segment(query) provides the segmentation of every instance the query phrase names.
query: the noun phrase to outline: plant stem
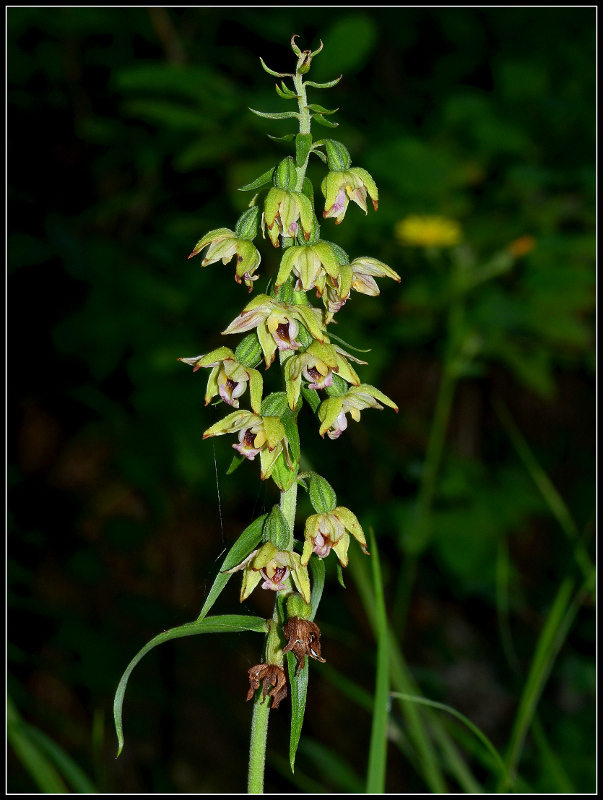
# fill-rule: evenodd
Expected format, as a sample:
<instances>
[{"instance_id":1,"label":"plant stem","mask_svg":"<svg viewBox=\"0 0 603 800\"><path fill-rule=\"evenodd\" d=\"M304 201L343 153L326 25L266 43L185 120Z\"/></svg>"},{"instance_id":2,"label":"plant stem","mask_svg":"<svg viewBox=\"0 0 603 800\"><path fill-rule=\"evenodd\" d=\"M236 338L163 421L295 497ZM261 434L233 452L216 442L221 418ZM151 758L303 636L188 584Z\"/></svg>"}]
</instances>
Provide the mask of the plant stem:
<instances>
[{"instance_id":1,"label":"plant stem","mask_svg":"<svg viewBox=\"0 0 603 800\"><path fill-rule=\"evenodd\" d=\"M263 698L261 687L256 693L254 700L250 744L250 750L248 780L248 794L262 794L264 786L264 775L267 739L268 721L270 709L270 697Z\"/></svg>"},{"instance_id":2,"label":"plant stem","mask_svg":"<svg viewBox=\"0 0 603 800\"><path fill-rule=\"evenodd\" d=\"M297 494L298 484L295 480L287 491L281 493L280 504L280 508L293 533L296 510Z\"/></svg>"}]
</instances>

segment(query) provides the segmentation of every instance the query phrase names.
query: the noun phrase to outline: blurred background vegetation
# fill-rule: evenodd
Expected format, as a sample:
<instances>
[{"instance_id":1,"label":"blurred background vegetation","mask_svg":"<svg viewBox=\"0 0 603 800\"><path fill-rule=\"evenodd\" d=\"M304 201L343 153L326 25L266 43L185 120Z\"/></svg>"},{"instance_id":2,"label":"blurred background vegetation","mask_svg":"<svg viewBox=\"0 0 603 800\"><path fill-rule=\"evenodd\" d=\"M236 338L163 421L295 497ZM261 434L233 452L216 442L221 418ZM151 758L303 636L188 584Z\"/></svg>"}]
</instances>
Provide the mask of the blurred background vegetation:
<instances>
[{"instance_id":1,"label":"blurred background vegetation","mask_svg":"<svg viewBox=\"0 0 603 800\"><path fill-rule=\"evenodd\" d=\"M373 525L380 544L388 607L396 606L397 578L406 563L408 521L417 496L445 353L448 255L401 246L394 225L409 214L438 214L460 222L468 251L484 262L520 237L534 236L535 246L502 277L478 285L465 306L465 328L477 345L456 386L433 503L432 533L417 563L402 646L413 674L426 696L452 705L476 722L501 750L505 748L536 641L561 580L575 571L572 546L530 472L503 407L566 504L585 550L594 551L595 9L78 8L8 8L9 334L9 690L15 705L9 761L9 791L36 791L31 752L51 754L46 735L105 793L244 791L251 704L244 704L248 668L259 661L259 640L251 634L194 637L168 643L147 656L133 674L124 704L125 749L118 762L111 713L114 690L129 660L154 634L196 618L227 545L276 498L274 487L261 486L255 463L225 477L233 453L225 439L202 443L201 434L222 412L202 405L206 379L175 361L221 345L220 332L249 299L230 265L202 268L186 256L205 231L233 224L250 199L236 190L292 151L265 137L293 131L293 122L260 120L247 109L289 110L260 66L258 55L274 70L292 70L291 34L303 48L325 44L312 66L312 80L343 79L336 88L312 95L313 101L339 109L336 137L347 145L355 165L368 168L380 187L380 212L365 217L354 205L339 228L326 220L322 234L357 255L378 256L402 276L401 285L383 285L379 299L356 295L342 312L337 332L354 345L373 348L361 379L382 388L400 406L400 414L369 411L336 442L321 441L307 411L301 446L363 523ZM587 597L579 609L544 689L539 711L546 749L528 737L520 769L534 791L558 791L546 752L576 792L594 791L594 609ZM332 676L314 663L295 783L287 767L287 704L272 715L267 791L352 791L360 785L350 767L334 768L333 755L364 771L372 718L342 694ZM345 592L331 575L319 613L326 664L372 692L375 648L360 596L349 573ZM410 761L394 748L388 762L388 792L427 791ZM238 582L231 581L215 613L238 613ZM278 264L278 253L264 242L260 292ZM256 591L244 609L269 615L269 600ZM71 788L85 790L82 776L63 774ZM324 170L317 160L310 173L316 189ZM497 591L504 566L507 593Z\"/></svg>"}]
</instances>

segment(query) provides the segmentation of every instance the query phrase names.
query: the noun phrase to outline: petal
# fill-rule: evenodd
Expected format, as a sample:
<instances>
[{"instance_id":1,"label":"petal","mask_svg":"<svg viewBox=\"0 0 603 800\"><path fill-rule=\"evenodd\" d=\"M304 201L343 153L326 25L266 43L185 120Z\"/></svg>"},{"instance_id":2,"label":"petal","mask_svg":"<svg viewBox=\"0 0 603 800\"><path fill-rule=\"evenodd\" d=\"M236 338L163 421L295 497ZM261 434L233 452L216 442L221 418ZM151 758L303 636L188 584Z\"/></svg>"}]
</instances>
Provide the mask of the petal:
<instances>
[{"instance_id":1,"label":"petal","mask_svg":"<svg viewBox=\"0 0 603 800\"><path fill-rule=\"evenodd\" d=\"M255 414L259 414L261 409L262 396L263 392L263 379L261 373L254 369L248 368L251 407Z\"/></svg>"},{"instance_id":2,"label":"petal","mask_svg":"<svg viewBox=\"0 0 603 800\"><path fill-rule=\"evenodd\" d=\"M275 283L275 288L280 287L288 278L299 254L302 249L303 248L295 246L286 249L283 255Z\"/></svg>"},{"instance_id":3,"label":"petal","mask_svg":"<svg viewBox=\"0 0 603 800\"><path fill-rule=\"evenodd\" d=\"M206 430L203 435L203 439L213 436L222 435L226 433L233 433L252 426L254 424L261 423L261 418L247 411L237 411L228 415L223 419Z\"/></svg>"},{"instance_id":4,"label":"petal","mask_svg":"<svg viewBox=\"0 0 603 800\"><path fill-rule=\"evenodd\" d=\"M212 398L219 392L218 381L218 375L220 371L220 366L219 364L214 367L210 373L209 377L206 391L204 399L205 399L205 405L208 405Z\"/></svg>"},{"instance_id":5,"label":"petal","mask_svg":"<svg viewBox=\"0 0 603 800\"><path fill-rule=\"evenodd\" d=\"M329 397L321 404L318 410L318 416L321 423L319 430L319 434L324 437L324 433L329 430L341 412L343 403L343 397Z\"/></svg>"},{"instance_id":6,"label":"petal","mask_svg":"<svg viewBox=\"0 0 603 800\"><path fill-rule=\"evenodd\" d=\"M261 579L261 572L248 568L244 571L240 597L240 602L244 602L250 595Z\"/></svg>"},{"instance_id":7,"label":"petal","mask_svg":"<svg viewBox=\"0 0 603 800\"><path fill-rule=\"evenodd\" d=\"M333 546L333 549L337 555L342 566L347 568L348 562L348 558L347 554L349 546L350 540L349 534L345 533L343 537Z\"/></svg>"},{"instance_id":8,"label":"petal","mask_svg":"<svg viewBox=\"0 0 603 800\"><path fill-rule=\"evenodd\" d=\"M354 537L359 543L366 554L368 554L366 539L362 528L356 516L348 509L344 507L336 507L332 513L332 514L338 518L345 527Z\"/></svg>"},{"instance_id":9,"label":"petal","mask_svg":"<svg viewBox=\"0 0 603 800\"><path fill-rule=\"evenodd\" d=\"M188 257L190 259L196 255L205 247L213 242L236 236L234 232L229 229L221 228L209 232L200 240L196 244L192 252Z\"/></svg>"}]
</instances>

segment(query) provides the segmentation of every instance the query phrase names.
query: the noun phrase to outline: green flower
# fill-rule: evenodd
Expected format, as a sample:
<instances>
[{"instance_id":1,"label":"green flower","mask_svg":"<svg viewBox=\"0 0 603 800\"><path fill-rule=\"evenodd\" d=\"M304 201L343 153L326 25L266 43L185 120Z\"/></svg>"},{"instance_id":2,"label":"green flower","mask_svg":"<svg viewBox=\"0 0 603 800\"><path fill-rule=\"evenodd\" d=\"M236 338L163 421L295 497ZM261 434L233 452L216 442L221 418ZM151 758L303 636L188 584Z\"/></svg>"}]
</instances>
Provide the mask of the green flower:
<instances>
[{"instance_id":1,"label":"green flower","mask_svg":"<svg viewBox=\"0 0 603 800\"><path fill-rule=\"evenodd\" d=\"M320 241L315 244L289 247L284 253L274 287L278 289L287 280L292 271L298 278L296 289L306 291L316 287L318 297L322 295L330 277L330 285L338 285L340 270L340 265L334 250L327 242Z\"/></svg>"},{"instance_id":2,"label":"green flower","mask_svg":"<svg viewBox=\"0 0 603 800\"><path fill-rule=\"evenodd\" d=\"M319 407L318 414L321 424L319 432L322 437L326 432L330 439L337 439L347 427L347 419L346 414L350 413L354 421L360 421L360 411L370 407L379 409L383 408L378 401L379 400L397 412L398 408L387 396L374 387L364 384L358 386L352 386L344 395L327 398Z\"/></svg>"},{"instance_id":3,"label":"green flower","mask_svg":"<svg viewBox=\"0 0 603 800\"><path fill-rule=\"evenodd\" d=\"M240 411L232 413L205 431L203 439L228 433L238 433L239 442L233 445L234 449L250 460L254 460L256 455L260 453L261 475L262 480L269 478L273 471L279 456L283 452L288 468L292 468L291 460L288 449L289 445L285 430L278 416L260 416L247 411Z\"/></svg>"},{"instance_id":4,"label":"green flower","mask_svg":"<svg viewBox=\"0 0 603 800\"><path fill-rule=\"evenodd\" d=\"M309 240L313 225L314 214L311 201L301 192L281 188L274 186L268 193L265 199L263 221L268 227L268 231L271 242L276 247L280 246L278 240L279 235L293 238L297 235L300 222L305 239Z\"/></svg>"},{"instance_id":5,"label":"green flower","mask_svg":"<svg viewBox=\"0 0 603 800\"><path fill-rule=\"evenodd\" d=\"M259 295L247 305L243 311L226 329L222 334L240 333L256 328L261 347L264 354L267 369L274 359L276 351L299 349L300 344L296 339L301 322L315 339L322 342L325 335L322 329L322 312L310 306L292 305L277 302L267 295Z\"/></svg>"},{"instance_id":6,"label":"green flower","mask_svg":"<svg viewBox=\"0 0 603 800\"><path fill-rule=\"evenodd\" d=\"M261 262L261 256L257 249L249 239L241 237L231 230L226 228L220 228L206 234L197 244L188 258L192 258L209 245L208 250L200 266L204 267L221 259L224 264L228 263L236 254L237 259L235 279L239 284L243 280L250 292L253 288L253 281L257 280L259 276L254 274Z\"/></svg>"},{"instance_id":7,"label":"green flower","mask_svg":"<svg viewBox=\"0 0 603 800\"><path fill-rule=\"evenodd\" d=\"M239 398L245 391L249 382L251 406L254 412L259 414L261 406L263 386L263 380L261 374L256 370L240 363L235 357L234 353L228 347L221 347L203 356L177 359L183 362L193 366L193 373L202 367L212 367L207 386L205 397L205 404L208 405L212 398L218 394L224 402L239 409Z\"/></svg>"},{"instance_id":8,"label":"green flower","mask_svg":"<svg viewBox=\"0 0 603 800\"><path fill-rule=\"evenodd\" d=\"M361 546L364 553L368 555L367 544L363 530L357 518L349 509L342 507L336 507L331 513L312 515L307 519L305 529L305 541L301 561L305 566L309 561L310 557L313 552L321 559L327 557L332 548L337 555L342 566L346 567L348 563L348 551L351 533Z\"/></svg>"},{"instance_id":9,"label":"green flower","mask_svg":"<svg viewBox=\"0 0 603 800\"><path fill-rule=\"evenodd\" d=\"M326 341L322 343L314 340L304 352L290 357L285 364L285 379L287 396L290 408L294 409L298 401L301 389L302 377L308 381L308 388L314 390L325 389L333 384L333 373L337 373L342 378L349 383L358 385L360 380L354 369L347 362L346 357L362 364L366 363L350 355L337 346L331 344Z\"/></svg>"},{"instance_id":10,"label":"green flower","mask_svg":"<svg viewBox=\"0 0 603 800\"><path fill-rule=\"evenodd\" d=\"M240 602L246 600L260 581L264 579L261 588L276 591L288 591L287 579L291 576L296 587L306 603L310 603L310 581L306 564L302 564L302 558L293 551L281 551L271 542L267 542L260 548L255 550L250 554L238 565L225 572L232 573L243 569L243 579L240 598Z\"/></svg>"},{"instance_id":11,"label":"green flower","mask_svg":"<svg viewBox=\"0 0 603 800\"><path fill-rule=\"evenodd\" d=\"M378 189L371 175L365 169L351 167L341 171L330 171L322 181L321 189L325 198L325 209L323 213L323 218L330 218L335 217L336 224L340 224L344 218L350 199L367 213L367 205L366 201L367 193L370 197L375 211L378 207Z\"/></svg>"},{"instance_id":12,"label":"green flower","mask_svg":"<svg viewBox=\"0 0 603 800\"><path fill-rule=\"evenodd\" d=\"M389 277L400 283L401 278L393 269L377 259L369 257L360 257L355 259L348 265L340 266L340 279L337 286L332 286L327 283L325 296L323 296L323 301L327 310L326 323L330 322L333 316L345 303L349 298L351 289L370 296L379 296L380 290L374 278L379 277Z\"/></svg>"}]
</instances>

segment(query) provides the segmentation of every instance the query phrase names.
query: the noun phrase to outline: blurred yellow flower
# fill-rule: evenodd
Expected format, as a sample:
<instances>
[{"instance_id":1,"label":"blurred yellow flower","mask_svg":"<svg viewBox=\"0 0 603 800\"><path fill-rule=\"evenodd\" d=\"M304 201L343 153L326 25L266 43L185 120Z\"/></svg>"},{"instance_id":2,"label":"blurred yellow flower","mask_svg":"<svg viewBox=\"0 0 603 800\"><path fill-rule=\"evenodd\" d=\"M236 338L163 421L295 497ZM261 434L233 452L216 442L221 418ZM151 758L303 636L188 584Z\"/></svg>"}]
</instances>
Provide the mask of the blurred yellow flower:
<instances>
[{"instance_id":1,"label":"blurred yellow flower","mask_svg":"<svg viewBox=\"0 0 603 800\"><path fill-rule=\"evenodd\" d=\"M455 220L438 216L423 216L411 215L397 223L394 230L396 236L402 244L409 246L438 247L451 247L461 242L462 236L460 225Z\"/></svg>"}]
</instances>

